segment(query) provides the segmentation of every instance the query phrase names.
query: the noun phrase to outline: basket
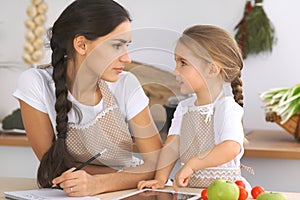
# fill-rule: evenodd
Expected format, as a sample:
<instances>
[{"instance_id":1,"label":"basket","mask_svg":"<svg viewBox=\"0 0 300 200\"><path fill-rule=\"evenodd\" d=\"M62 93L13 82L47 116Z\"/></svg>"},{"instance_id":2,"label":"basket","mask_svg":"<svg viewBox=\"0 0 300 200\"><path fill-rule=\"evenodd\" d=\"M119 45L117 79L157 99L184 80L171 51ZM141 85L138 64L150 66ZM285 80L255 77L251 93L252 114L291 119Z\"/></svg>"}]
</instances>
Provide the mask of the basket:
<instances>
[{"instance_id":1,"label":"basket","mask_svg":"<svg viewBox=\"0 0 300 200\"><path fill-rule=\"evenodd\" d=\"M300 111L299 111L288 120L288 121L283 124L279 123L281 122L281 118L274 112L270 112L266 113L266 121L273 122L274 122L280 126L284 129L289 133L292 134L297 141L300 141Z\"/></svg>"}]
</instances>

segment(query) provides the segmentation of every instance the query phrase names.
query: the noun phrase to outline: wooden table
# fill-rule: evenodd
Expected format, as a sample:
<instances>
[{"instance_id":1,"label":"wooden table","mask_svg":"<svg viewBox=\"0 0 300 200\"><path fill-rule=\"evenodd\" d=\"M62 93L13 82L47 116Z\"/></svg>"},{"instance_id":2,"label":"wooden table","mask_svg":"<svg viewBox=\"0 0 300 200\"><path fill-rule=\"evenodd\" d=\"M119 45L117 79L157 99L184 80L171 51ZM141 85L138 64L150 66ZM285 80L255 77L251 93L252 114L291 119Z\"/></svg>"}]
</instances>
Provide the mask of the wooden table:
<instances>
[{"instance_id":1,"label":"wooden table","mask_svg":"<svg viewBox=\"0 0 300 200\"><path fill-rule=\"evenodd\" d=\"M0 177L0 199L5 199L4 194L4 192L9 191L26 190L37 189L36 181L35 179L23 178L10 178ZM125 190L121 191L113 192L97 195L101 200L110 200L114 198L116 198L129 193L130 192L136 191L136 189L132 189L130 190ZM300 198L300 193L284 193L289 200L299 200ZM201 192L201 189L189 188L181 188L180 192L181 191L184 191L193 193L197 193ZM169 187L165 189L172 189ZM253 198L249 198L247 199L251 199Z\"/></svg>"},{"instance_id":2,"label":"wooden table","mask_svg":"<svg viewBox=\"0 0 300 200\"><path fill-rule=\"evenodd\" d=\"M0 200L2 199L6 199L4 196L4 192L9 191L26 190L37 189L36 179L24 178L13 178L7 177L9 178L4 177L0 177ZM136 191L136 189L131 189L129 190L125 190L121 191L113 192L97 195L101 200L109 200L128 194L128 193ZM197 193L203 190L199 189L185 188L181 191L191 192L192 193ZM169 187L165 189L172 189Z\"/></svg>"}]
</instances>

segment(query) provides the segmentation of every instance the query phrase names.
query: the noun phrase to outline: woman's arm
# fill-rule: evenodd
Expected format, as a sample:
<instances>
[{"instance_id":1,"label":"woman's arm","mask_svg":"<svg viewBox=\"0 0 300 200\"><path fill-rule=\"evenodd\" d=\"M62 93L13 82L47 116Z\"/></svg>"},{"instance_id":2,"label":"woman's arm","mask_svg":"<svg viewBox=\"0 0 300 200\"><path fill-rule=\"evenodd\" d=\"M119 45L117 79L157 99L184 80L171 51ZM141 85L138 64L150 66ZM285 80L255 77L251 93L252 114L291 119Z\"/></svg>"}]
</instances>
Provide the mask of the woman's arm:
<instances>
[{"instance_id":1,"label":"woman's arm","mask_svg":"<svg viewBox=\"0 0 300 200\"><path fill-rule=\"evenodd\" d=\"M157 162L160 150L162 146L161 138L156 129L151 116L150 111L148 107L147 107L129 121L130 126L137 128L132 131L135 137L135 141L136 145L144 160L144 164L133 168L128 168L123 171L119 173L115 173L91 175L82 170L80 170L72 173L72 169L69 170L53 180L53 184L59 184L69 196L76 196L93 195L105 192L120 190L124 189L135 188L140 180L151 179L154 177L154 172ZM136 133L137 130L145 132ZM142 136L143 134L148 136Z\"/></svg>"},{"instance_id":2,"label":"woman's arm","mask_svg":"<svg viewBox=\"0 0 300 200\"><path fill-rule=\"evenodd\" d=\"M138 184L138 189L142 189L146 187L154 189L164 188L165 184L166 183L173 168L176 162L179 157L179 136L175 135L171 135L167 137L167 138L164 146L160 153L159 160L156 173L155 176L155 180L141 181Z\"/></svg>"},{"instance_id":3,"label":"woman's arm","mask_svg":"<svg viewBox=\"0 0 300 200\"><path fill-rule=\"evenodd\" d=\"M32 107L23 101L19 100L22 117L23 122L26 133L27 136L30 144L38 159L41 160L43 156L50 147L51 146L54 135L53 127L52 127L50 119L48 115Z\"/></svg>"}]
</instances>

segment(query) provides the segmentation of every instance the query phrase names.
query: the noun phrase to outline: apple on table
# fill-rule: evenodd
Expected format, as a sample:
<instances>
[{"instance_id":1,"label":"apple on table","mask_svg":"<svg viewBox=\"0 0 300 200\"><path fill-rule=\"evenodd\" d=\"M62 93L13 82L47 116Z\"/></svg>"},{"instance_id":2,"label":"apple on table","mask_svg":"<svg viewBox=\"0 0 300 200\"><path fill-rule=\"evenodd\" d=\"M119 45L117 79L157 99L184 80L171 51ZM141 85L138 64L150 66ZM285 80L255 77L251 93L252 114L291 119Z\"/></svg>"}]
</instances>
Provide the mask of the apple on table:
<instances>
[{"instance_id":1,"label":"apple on table","mask_svg":"<svg viewBox=\"0 0 300 200\"><path fill-rule=\"evenodd\" d=\"M239 187L233 182L228 180L220 179L216 179L209 185L207 193L208 200L238 200L239 196Z\"/></svg>"}]
</instances>

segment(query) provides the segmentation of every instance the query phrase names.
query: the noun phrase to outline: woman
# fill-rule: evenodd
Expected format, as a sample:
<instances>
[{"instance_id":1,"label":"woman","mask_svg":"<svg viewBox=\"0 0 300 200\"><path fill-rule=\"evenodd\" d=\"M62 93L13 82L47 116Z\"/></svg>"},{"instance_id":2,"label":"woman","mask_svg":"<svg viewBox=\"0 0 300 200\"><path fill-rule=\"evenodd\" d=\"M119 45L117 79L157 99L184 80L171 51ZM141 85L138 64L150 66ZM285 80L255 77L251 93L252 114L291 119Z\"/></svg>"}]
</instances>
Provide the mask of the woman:
<instances>
[{"instance_id":1,"label":"woman","mask_svg":"<svg viewBox=\"0 0 300 200\"><path fill-rule=\"evenodd\" d=\"M130 72L123 72L124 64L132 62L126 48L131 41L131 30L130 17L124 8L112 0L77 0L68 6L55 22L50 32L50 44L52 51L51 66L44 68L35 68L25 71L21 76L14 96L19 99L24 125L28 138L37 157L41 161L38 172L38 181L41 187L59 186L70 196L94 195L99 193L136 187L137 182L143 179L153 178L158 151L161 147L161 141L150 114L148 106L148 99L136 78ZM104 149L108 151L82 170L73 171L75 167ZM133 140L142 156L142 159L135 157L132 152Z\"/></svg>"}]
</instances>

